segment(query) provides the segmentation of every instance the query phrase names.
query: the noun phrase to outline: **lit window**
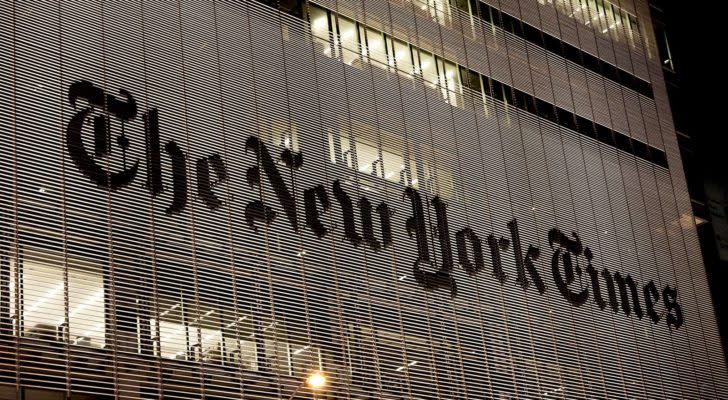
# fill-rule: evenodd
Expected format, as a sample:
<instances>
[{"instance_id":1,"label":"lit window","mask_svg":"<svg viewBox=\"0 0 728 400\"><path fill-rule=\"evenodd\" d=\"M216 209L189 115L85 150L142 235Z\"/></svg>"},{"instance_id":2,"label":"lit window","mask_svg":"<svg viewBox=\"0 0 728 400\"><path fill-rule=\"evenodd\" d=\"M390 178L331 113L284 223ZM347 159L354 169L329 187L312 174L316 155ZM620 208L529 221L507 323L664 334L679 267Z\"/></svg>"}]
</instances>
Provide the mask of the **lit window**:
<instances>
[{"instance_id":1,"label":"lit window","mask_svg":"<svg viewBox=\"0 0 728 400\"><path fill-rule=\"evenodd\" d=\"M23 336L45 340L67 342L72 345L105 347L105 319L103 275L100 267L94 264L66 258L45 252L26 249L20 269L21 313L21 331ZM16 284L11 281L11 308L15 308ZM68 286L66 283L64 267L68 267ZM68 314L66 315L66 295L68 302Z\"/></svg>"},{"instance_id":2,"label":"lit window","mask_svg":"<svg viewBox=\"0 0 728 400\"><path fill-rule=\"evenodd\" d=\"M444 96L450 104L457 105L457 96L462 93L460 82L458 67L453 63L446 61L443 63L437 65L444 65L444 70L442 76L443 80L442 82L445 87Z\"/></svg>"},{"instance_id":3,"label":"lit window","mask_svg":"<svg viewBox=\"0 0 728 400\"><path fill-rule=\"evenodd\" d=\"M319 52L331 58L331 48L329 40L329 18L328 11L312 4L310 4L310 23L312 35L314 36L314 42L316 47Z\"/></svg>"},{"instance_id":4,"label":"lit window","mask_svg":"<svg viewBox=\"0 0 728 400\"><path fill-rule=\"evenodd\" d=\"M381 161L379 157L376 144L359 139L357 139L356 145L357 165L358 163L359 172L381 177Z\"/></svg>"},{"instance_id":5,"label":"lit window","mask_svg":"<svg viewBox=\"0 0 728 400\"><path fill-rule=\"evenodd\" d=\"M394 40L394 58L397 67L399 71L404 73L401 75L411 78L413 73L414 67L412 56L409 45L406 43L398 40Z\"/></svg>"},{"instance_id":6,"label":"lit window","mask_svg":"<svg viewBox=\"0 0 728 400\"><path fill-rule=\"evenodd\" d=\"M438 81L436 65L434 56L430 53L420 50L419 52L418 50L420 62L420 72L424 80L432 87L434 87Z\"/></svg>"},{"instance_id":7,"label":"lit window","mask_svg":"<svg viewBox=\"0 0 728 400\"><path fill-rule=\"evenodd\" d=\"M159 331L159 349L155 349L155 353L164 358L182 360L187 359L189 332L185 319L189 313L186 306L180 298L178 301L163 299L159 299L159 324L156 319L150 319L151 329L154 332Z\"/></svg>"},{"instance_id":8,"label":"lit window","mask_svg":"<svg viewBox=\"0 0 728 400\"><path fill-rule=\"evenodd\" d=\"M338 35L339 45L341 48L343 62L349 65L353 65L354 62L359 60L359 45L357 27L353 21L340 16L338 18Z\"/></svg>"},{"instance_id":9,"label":"lit window","mask_svg":"<svg viewBox=\"0 0 728 400\"><path fill-rule=\"evenodd\" d=\"M388 65L387 52L384 35L380 32L367 27L366 31L368 54L372 62L372 64L380 68L386 69Z\"/></svg>"}]
</instances>

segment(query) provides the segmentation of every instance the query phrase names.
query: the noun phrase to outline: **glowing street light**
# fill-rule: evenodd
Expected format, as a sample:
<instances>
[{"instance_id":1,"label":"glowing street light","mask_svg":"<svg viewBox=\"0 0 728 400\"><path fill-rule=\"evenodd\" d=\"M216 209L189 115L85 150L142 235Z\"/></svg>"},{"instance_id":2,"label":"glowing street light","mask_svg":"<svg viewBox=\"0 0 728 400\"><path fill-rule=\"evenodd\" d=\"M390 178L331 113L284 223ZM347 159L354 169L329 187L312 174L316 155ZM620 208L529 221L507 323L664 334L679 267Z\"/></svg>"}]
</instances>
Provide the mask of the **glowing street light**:
<instances>
[{"instance_id":1,"label":"glowing street light","mask_svg":"<svg viewBox=\"0 0 728 400\"><path fill-rule=\"evenodd\" d=\"M307 376L305 380L301 382L301 383L290 396L288 400L292 400L299 391L305 383L311 390L315 391L319 390L325 387L327 380L326 375L321 371L313 371ZM315 399L315 392L314 397Z\"/></svg>"},{"instance_id":2,"label":"glowing street light","mask_svg":"<svg viewBox=\"0 0 728 400\"><path fill-rule=\"evenodd\" d=\"M326 376L320 371L313 372L307 377L306 382L311 389L318 390L326 385Z\"/></svg>"}]
</instances>

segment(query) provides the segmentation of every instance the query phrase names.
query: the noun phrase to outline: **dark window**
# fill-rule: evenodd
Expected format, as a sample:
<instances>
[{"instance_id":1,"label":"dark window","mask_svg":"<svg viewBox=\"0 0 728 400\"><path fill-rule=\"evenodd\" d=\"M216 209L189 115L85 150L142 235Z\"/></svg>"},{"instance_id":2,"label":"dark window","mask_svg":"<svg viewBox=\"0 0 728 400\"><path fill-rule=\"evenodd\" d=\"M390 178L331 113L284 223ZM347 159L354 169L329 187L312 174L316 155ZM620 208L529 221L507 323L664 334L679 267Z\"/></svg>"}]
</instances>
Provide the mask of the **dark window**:
<instances>
[{"instance_id":1,"label":"dark window","mask_svg":"<svg viewBox=\"0 0 728 400\"><path fill-rule=\"evenodd\" d=\"M582 65L581 54L582 52L577 48L573 46L563 42L564 53L564 57L569 60L577 64Z\"/></svg>"},{"instance_id":2,"label":"dark window","mask_svg":"<svg viewBox=\"0 0 728 400\"><path fill-rule=\"evenodd\" d=\"M469 0L471 11L470 9L472 15L478 16L478 5L479 1L475 0Z\"/></svg>"},{"instance_id":3,"label":"dark window","mask_svg":"<svg viewBox=\"0 0 728 400\"><path fill-rule=\"evenodd\" d=\"M491 8L490 6L484 3L480 2L479 7L479 15L481 19L490 23L492 23Z\"/></svg>"},{"instance_id":4,"label":"dark window","mask_svg":"<svg viewBox=\"0 0 728 400\"><path fill-rule=\"evenodd\" d=\"M553 122L557 122L556 114L555 113L554 106L540 99L537 99L536 104L539 116Z\"/></svg>"},{"instance_id":5,"label":"dark window","mask_svg":"<svg viewBox=\"0 0 728 400\"><path fill-rule=\"evenodd\" d=\"M303 0L279 0L279 9L282 11L302 19L303 11Z\"/></svg>"},{"instance_id":6,"label":"dark window","mask_svg":"<svg viewBox=\"0 0 728 400\"><path fill-rule=\"evenodd\" d=\"M514 104L514 99L513 92L512 88L506 85L502 85L503 95L503 101L509 104Z\"/></svg>"},{"instance_id":7,"label":"dark window","mask_svg":"<svg viewBox=\"0 0 728 400\"><path fill-rule=\"evenodd\" d=\"M611 80L616 82L620 82L618 70L616 67L610 64L603 62L600 61L602 75Z\"/></svg>"},{"instance_id":8,"label":"dark window","mask_svg":"<svg viewBox=\"0 0 728 400\"><path fill-rule=\"evenodd\" d=\"M583 62L584 67L592 71L596 72L600 72L599 62L600 63L598 59L592 55L584 52L582 52Z\"/></svg>"},{"instance_id":9,"label":"dark window","mask_svg":"<svg viewBox=\"0 0 728 400\"><path fill-rule=\"evenodd\" d=\"M614 135L616 139L616 143L618 148L626 152L632 153L633 151L631 145L631 139L627 136L623 134L618 132L614 132Z\"/></svg>"},{"instance_id":10,"label":"dark window","mask_svg":"<svg viewBox=\"0 0 728 400\"><path fill-rule=\"evenodd\" d=\"M503 101L503 86L500 82L495 80L491 80L493 97L497 99L498 100Z\"/></svg>"},{"instance_id":11,"label":"dark window","mask_svg":"<svg viewBox=\"0 0 728 400\"><path fill-rule=\"evenodd\" d=\"M653 147L650 147L650 154L652 162L659 165L664 167L667 168L668 166L667 160L664 151L657 149Z\"/></svg>"},{"instance_id":12,"label":"dark window","mask_svg":"<svg viewBox=\"0 0 728 400\"><path fill-rule=\"evenodd\" d=\"M650 160L650 157L648 147L646 144L640 141L636 140L632 140L632 144L634 151L635 155L640 158L647 160Z\"/></svg>"},{"instance_id":13,"label":"dark window","mask_svg":"<svg viewBox=\"0 0 728 400\"><path fill-rule=\"evenodd\" d=\"M468 70L468 84L470 88L479 92L482 92L482 85L481 81L480 76L481 75L476 72L471 70Z\"/></svg>"},{"instance_id":14,"label":"dark window","mask_svg":"<svg viewBox=\"0 0 728 400\"><path fill-rule=\"evenodd\" d=\"M562 54L562 50L561 41L558 39L552 36L544 34L544 43L546 50L547 50L556 54L560 55Z\"/></svg>"},{"instance_id":15,"label":"dark window","mask_svg":"<svg viewBox=\"0 0 728 400\"><path fill-rule=\"evenodd\" d=\"M594 127L592 122L585 118L580 116L576 115L576 119L578 127L579 132L590 137L595 138L596 136L594 131Z\"/></svg>"},{"instance_id":16,"label":"dark window","mask_svg":"<svg viewBox=\"0 0 728 400\"><path fill-rule=\"evenodd\" d=\"M486 96L493 97L493 92L492 85L493 81L489 78L485 76L483 76L483 85L484 93Z\"/></svg>"},{"instance_id":17,"label":"dark window","mask_svg":"<svg viewBox=\"0 0 728 400\"><path fill-rule=\"evenodd\" d=\"M576 131L576 126L574 118L574 114L564 109L558 108L557 110L558 114L559 124L569 129Z\"/></svg>"},{"instance_id":18,"label":"dark window","mask_svg":"<svg viewBox=\"0 0 728 400\"><path fill-rule=\"evenodd\" d=\"M527 24L523 24L524 38L528 41L543 47L543 39L540 31L532 26Z\"/></svg>"},{"instance_id":19,"label":"dark window","mask_svg":"<svg viewBox=\"0 0 728 400\"><path fill-rule=\"evenodd\" d=\"M455 2L455 6L460 9L466 12L469 12L468 4L468 0L456 0Z\"/></svg>"},{"instance_id":20,"label":"dark window","mask_svg":"<svg viewBox=\"0 0 728 400\"><path fill-rule=\"evenodd\" d=\"M491 7L490 9L491 19L491 23L498 26L503 27L502 20L502 16L503 14L497 9Z\"/></svg>"},{"instance_id":21,"label":"dark window","mask_svg":"<svg viewBox=\"0 0 728 400\"><path fill-rule=\"evenodd\" d=\"M610 129L602 125L596 124L597 139L602 142L610 145L615 146L614 138Z\"/></svg>"}]
</instances>

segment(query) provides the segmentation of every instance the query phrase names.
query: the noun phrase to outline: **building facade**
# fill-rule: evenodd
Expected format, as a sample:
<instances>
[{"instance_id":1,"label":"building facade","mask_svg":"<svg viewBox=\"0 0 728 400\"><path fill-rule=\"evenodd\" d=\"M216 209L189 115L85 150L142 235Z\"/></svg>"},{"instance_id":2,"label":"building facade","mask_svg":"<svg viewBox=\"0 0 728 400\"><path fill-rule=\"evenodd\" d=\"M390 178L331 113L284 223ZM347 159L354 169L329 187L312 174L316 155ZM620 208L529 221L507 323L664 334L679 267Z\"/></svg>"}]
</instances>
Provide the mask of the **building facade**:
<instances>
[{"instance_id":1,"label":"building facade","mask_svg":"<svg viewBox=\"0 0 728 400\"><path fill-rule=\"evenodd\" d=\"M279 398L362 399L683 399L728 398L728 378L646 1L564 0L471 0L149 1L17 1L0 3L0 340L0 399L260 399ZM303 384L311 371L324 371L327 385L316 392Z\"/></svg>"}]
</instances>

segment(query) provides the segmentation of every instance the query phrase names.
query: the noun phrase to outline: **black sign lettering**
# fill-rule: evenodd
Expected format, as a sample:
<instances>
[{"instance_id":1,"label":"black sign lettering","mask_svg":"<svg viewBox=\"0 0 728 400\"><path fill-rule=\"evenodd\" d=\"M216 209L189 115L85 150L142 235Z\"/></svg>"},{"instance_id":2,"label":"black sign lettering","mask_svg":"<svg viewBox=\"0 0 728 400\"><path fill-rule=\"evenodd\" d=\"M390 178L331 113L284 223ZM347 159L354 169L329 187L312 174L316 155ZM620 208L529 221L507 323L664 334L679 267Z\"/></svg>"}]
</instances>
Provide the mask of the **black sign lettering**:
<instances>
[{"instance_id":1,"label":"black sign lettering","mask_svg":"<svg viewBox=\"0 0 728 400\"><path fill-rule=\"evenodd\" d=\"M264 143L254 136L250 136L246 142L245 149L254 151L257 156L258 163L267 177L280 204L283 208L294 231L298 231L298 226L297 213L295 199L288 189L273 159ZM248 204L246 208L246 219L251 227L255 227L251 221L259 220L269 224L275 219L275 213L270 207L263 205L261 201L255 201ZM249 168L248 177L255 175L252 183L261 184L259 166L254 166L252 172ZM299 164L302 164L302 157ZM251 183L250 178L247 182Z\"/></svg>"},{"instance_id":2,"label":"black sign lettering","mask_svg":"<svg viewBox=\"0 0 728 400\"><path fill-rule=\"evenodd\" d=\"M414 232L416 238L418 249L418 258L415 262L413 268L414 276L419 285L428 290L433 290L443 287L450 289L451 296L455 296L457 292L456 284L454 279L450 274L452 267L452 257L450 252L450 264L446 260L435 272L431 272L425 269L432 269L433 265L430 259L427 235L425 223L424 212L421 198L417 190L409 187L405 190L405 196L409 197L411 201L413 215L407 221L406 228L411 237ZM438 217L438 226L447 222ZM443 233L438 230L439 234Z\"/></svg>"},{"instance_id":3,"label":"black sign lettering","mask_svg":"<svg viewBox=\"0 0 728 400\"><path fill-rule=\"evenodd\" d=\"M468 275L473 276L483 270L485 266L481 239L477 235L471 228L464 228L456 233L456 242L460 266L465 270ZM472 250L474 262L469 259L467 248L468 241L470 243Z\"/></svg>"},{"instance_id":4,"label":"black sign lettering","mask_svg":"<svg viewBox=\"0 0 728 400\"><path fill-rule=\"evenodd\" d=\"M117 190L130 184L135 178L138 168L138 160L132 166L123 168L117 172L108 171L101 167L85 148L82 138L82 129L91 113L97 109L104 114L94 117L94 154L97 158L111 154L110 123L106 113L118 119L121 126L120 141L124 154L129 143L124 139L124 123L135 119L137 111L136 103L131 94L124 90L119 90L120 94L126 97L126 101L122 101L111 95L106 94L103 89L94 86L89 81L80 81L72 84L69 90L68 101L75 109L78 99L85 99L89 105L75 113L69 122L66 132L66 147L73 162L76 166L85 176L99 187Z\"/></svg>"},{"instance_id":5,"label":"black sign lettering","mask_svg":"<svg viewBox=\"0 0 728 400\"><path fill-rule=\"evenodd\" d=\"M491 253L492 273L495 278L502 284L507 280L507 276L503 270L502 264L501 251L505 251L509 248L510 242L506 239L502 237L498 239L492 234L490 234L487 239Z\"/></svg>"},{"instance_id":6,"label":"black sign lettering","mask_svg":"<svg viewBox=\"0 0 728 400\"><path fill-rule=\"evenodd\" d=\"M540 254L540 249L530 245L524 257L522 250L520 235L518 229L518 224L516 219L512 219L508 224L511 235L517 270L517 276L516 281L524 289L528 288L530 283L526 275L527 271L539 293L545 293L545 285L534 265L533 262L539 258Z\"/></svg>"},{"instance_id":7,"label":"black sign lettering","mask_svg":"<svg viewBox=\"0 0 728 400\"><path fill-rule=\"evenodd\" d=\"M69 87L68 101L75 110L79 99L85 100L88 105L76 111L70 119L66 131L65 142L69 156L80 172L98 187L114 191L129 185L135 178L140 162L127 166L126 153L131 143L126 134L127 125L137 117L137 107L134 98L126 90L119 90L120 99L86 81L77 81ZM590 247L584 247L576 231L569 236L554 227L548 233L548 242L553 251L550 264L555 284L561 295L574 306L581 306L589 298L589 288L576 287L585 270L597 306L604 311L608 304L614 313L621 309L626 316L636 315L640 320L646 313L655 324L661 320L663 313L669 329L679 329L684 322L683 312L677 298L677 290L666 285L661 294L652 280L644 286L641 294L631 275L613 274L605 267L600 271L593 266L594 255ZM413 275L418 285L429 291L447 288L452 297L457 295L447 204L441 197L435 196L425 204L421 195L414 187L405 187L403 199L408 199L412 214L406 221L405 230L417 245L417 257L413 265ZM393 243L391 220L393 209L383 201L375 207L367 197L360 197L356 204L359 210L361 229L357 227L353 200L344 189L341 181L335 180L331 189L341 211L343 238L355 246L362 244L375 251L386 249ZM297 171L303 168L303 153L285 148L275 160L265 143L251 135L245 143L245 151L254 151L257 163L245 170L245 180L251 188L263 189L263 175L267 179L278 203L294 231L299 232L296 200L279 169L279 161L288 168L292 183ZM507 222L511 240L491 234L485 236L490 255L493 277L502 285L507 279L502 258L504 252L512 248L515 261L516 283L526 290L532 283L540 294L545 293L546 287L536 265L540 256L540 249L522 242L517 219ZM146 169L146 180L144 186L154 199L164 192L159 112L155 107L142 113ZM217 210L225 205L214 189L231 178L237 171L228 171L223 158L218 152L195 159L196 194L210 210ZM171 163L172 201L165 211L169 215L180 214L185 210L188 200L187 154L174 140L168 140L163 148ZM336 222L327 226L321 218L333 208L326 188L319 184L304 190L305 224L318 239L335 233ZM469 227L456 231L455 238L459 264L468 276L473 276L485 269L484 246L479 234ZM249 227L257 233L260 224L270 225L278 214L274 208L263 202L262 198L247 203L243 215ZM109 172L101 166L110 164L107 159L117 147L121 151L123 168ZM86 151L83 138L83 128L87 123L93 131L93 152ZM429 252L430 232L437 240L439 252ZM375 234L375 212L379 218L380 235ZM665 309L662 314L656 310L661 296ZM582 270L579 259L584 256L587 266ZM602 289L602 283L607 287L606 300ZM644 298L644 311L640 300L640 293ZM435 261L438 254L440 258L439 266Z\"/></svg>"},{"instance_id":8,"label":"black sign lettering","mask_svg":"<svg viewBox=\"0 0 728 400\"><path fill-rule=\"evenodd\" d=\"M581 276L582 272L578 262L574 265L574 258L578 258L582 253L582 245L577 233L572 233L574 240L570 239L558 229L554 228L549 233L549 245L555 250L552 257L552 272L555 283L560 293L574 306L581 306L588 298L588 288L575 292L568 287L575 281L577 275ZM565 278L562 274L560 265L564 267ZM559 245L554 248L554 244Z\"/></svg>"},{"instance_id":9,"label":"black sign lettering","mask_svg":"<svg viewBox=\"0 0 728 400\"><path fill-rule=\"evenodd\" d=\"M666 321L668 326L677 329L682 325L684 321L681 306L677 302L677 290L669 287L669 285L663 289L663 301L666 311Z\"/></svg>"},{"instance_id":10,"label":"black sign lettering","mask_svg":"<svg viewBox=\"0 0 728 400\"><path fill-rule=\"evenodd\" d=\"M304 200L306 216L306 224L314 233L317 237L321 238L328 234L329 230L320 219L320 215L317 202L320 202L324 212L327 212L331 206L328 195L323 185L318 185L314 187L304 190Z\"/></svg>"},{"instance_id":11,"label":"black sign lettering","mask_svg":"<svg viewBox=\"0 0 728 400\"><path fill-rule=\"evenodd\" d=\"M659 322L661 318L659 314L656 312L655 307L656 304L659 300L660 296L658 291L655 285L654 281L650 281L644 288L644 292L645 302L647 310L647 314L650 318L655 324Z\"/></svg>"},{"instance_id":12,"label":"black sign lettering","mask_svg":"<svg viewBox=\"0 0 728 400\"><path fill-rule=\"evenodd\" d=\"M637 287L630 274L624 277L618 272L614 274L614 278L617 283L620 293L622 310L627 315L631 315L633 309L639 320L643 317L643 311L639 300ZM631 294L632 306L630 306L630 296ZM627 287L629 287L629 292L627 291Z\"/></svg>"},{"instance_id":13,"label":"black sign lettering","mask_svg":"<svg viewBox=\"0 0 728 400\"><path fill-rule=\"evenodd\" d=\"M222 157L218 154L214 154L206 158L197 159L197 186L198 194L203 201L209 208L213 210L222 206L222 202L212 190L213 187L228 179L228 175ZM214 170L215 180L211 180L210 173L210 167Z\"/></svg>"}]
</instances>

